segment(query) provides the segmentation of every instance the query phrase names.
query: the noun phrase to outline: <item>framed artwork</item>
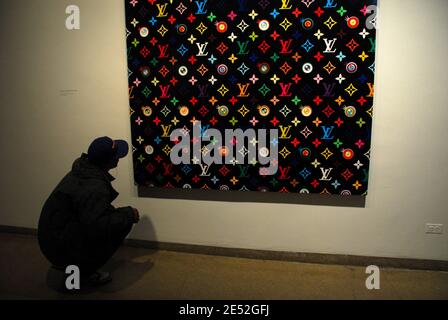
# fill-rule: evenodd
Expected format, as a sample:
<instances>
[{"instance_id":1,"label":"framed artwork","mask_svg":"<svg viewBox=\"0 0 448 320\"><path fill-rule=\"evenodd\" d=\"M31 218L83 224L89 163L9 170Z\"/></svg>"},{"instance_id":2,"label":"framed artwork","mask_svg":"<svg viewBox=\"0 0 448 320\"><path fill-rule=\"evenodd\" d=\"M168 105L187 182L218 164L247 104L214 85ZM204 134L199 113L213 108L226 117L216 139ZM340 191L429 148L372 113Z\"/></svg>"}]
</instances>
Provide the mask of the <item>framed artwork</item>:
<instances>
[{"instance_id":1,"label":"framed artwork","mask_svg":"<svg viewBox=\"0 0 448 320\"><path fill-rule=\"evenodd\" d=\"M135 183L142 186L170 188L182 188L352 195L367 195L374 89L376 19L377 15L376 0L193 0L126 0L126 34L128 54L129 97Z\"/></svg>"}]
</instances>

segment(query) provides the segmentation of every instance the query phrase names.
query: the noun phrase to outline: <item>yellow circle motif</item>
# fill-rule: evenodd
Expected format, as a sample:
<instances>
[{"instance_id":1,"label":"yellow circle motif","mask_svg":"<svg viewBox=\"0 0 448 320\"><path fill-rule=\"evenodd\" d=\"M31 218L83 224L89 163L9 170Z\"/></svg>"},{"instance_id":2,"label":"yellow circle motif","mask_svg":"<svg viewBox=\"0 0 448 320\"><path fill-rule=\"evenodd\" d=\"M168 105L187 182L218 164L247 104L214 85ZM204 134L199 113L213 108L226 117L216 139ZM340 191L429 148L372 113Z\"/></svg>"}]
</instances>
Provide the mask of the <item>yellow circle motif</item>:
<instances>
[{"instance_id":1,"label":"yellow circle motif","mask_svg":"<svg viewBox=\"0 0 448 320\"><path fill-rule=\"evenodd\" d=\"M152 114L152 110L151 107L147 106L145 106L141 108L144 116L150 116Z\"/></svg>"},{"instance_id":2,"label":"yellow circle motif","mask_svg":"<svg viewBox=\"0 0 448 320\"><path fill-rule=\"evenodd\" d=\"M264 116L268 116L270 112L270 108L268 107L269 106L263 105L258 107L260 115L266 117Z\"/></svg>"},{"instance_id":3,"label":"yellow circle motif","mask_svg":"<svg viewBox=\"0 0 448 320\"><path fill-rule=\"evenodd\" d=\"M187 116L189 114L189 110L188 107L184 106L182 107L181 107L179 111L180 113L180 115L185 116Z\"/></svg>"},{"instance_id":4,"label":"yellow circle motif","mask_svg":"<svg viewBox=\"0 0 448 320\"><path fill-rule=\"evenodd\" d=\"M227 116L229 112L229 110L227 106L221 105L223 106L219 106L218 108L218 112L220 116Z\"/></svg>"},{"instance_id":5,"label":"yellow circle motif","mask_svg":"<svg viewBox=\"0 0 448 320\"><path fill-rule=\"evenodd\" d=\"M309 106L304 106L301 111L303 116L308 117L312 114L312 108Z\"/></svg>"}]
</instances>

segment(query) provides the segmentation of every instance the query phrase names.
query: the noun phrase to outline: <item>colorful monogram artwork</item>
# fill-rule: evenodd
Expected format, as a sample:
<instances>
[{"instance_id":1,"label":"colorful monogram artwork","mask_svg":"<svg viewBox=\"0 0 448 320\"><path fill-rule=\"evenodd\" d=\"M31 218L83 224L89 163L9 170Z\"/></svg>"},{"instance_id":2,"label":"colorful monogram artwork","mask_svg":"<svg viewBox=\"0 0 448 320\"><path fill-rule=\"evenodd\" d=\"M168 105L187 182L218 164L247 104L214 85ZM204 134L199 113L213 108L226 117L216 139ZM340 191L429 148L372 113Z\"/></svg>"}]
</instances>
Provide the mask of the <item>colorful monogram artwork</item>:
<instances>
[{"instance_id":1,"label":"colorful monogram artwork","mask_svg":"<svg viewBox=\"0 0 448 320\"><path fill-rule=\"evenodd\" d=\"M376 0L126 0L126 17L130 111L135 183L141 186L171 188L180 188L350 195L367 195L374 89L376 19L377 13Z\"/></svg>"}]
</instances>

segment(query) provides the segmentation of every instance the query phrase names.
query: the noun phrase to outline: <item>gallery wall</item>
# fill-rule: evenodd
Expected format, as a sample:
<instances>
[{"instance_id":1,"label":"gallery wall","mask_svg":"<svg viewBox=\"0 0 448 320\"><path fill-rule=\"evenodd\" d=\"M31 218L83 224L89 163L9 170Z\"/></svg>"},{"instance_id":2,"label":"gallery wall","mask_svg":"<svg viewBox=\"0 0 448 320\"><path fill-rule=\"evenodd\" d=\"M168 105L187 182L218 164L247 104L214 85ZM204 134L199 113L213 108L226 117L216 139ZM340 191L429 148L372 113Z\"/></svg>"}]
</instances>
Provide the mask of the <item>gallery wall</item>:
<instances>
[{"instance_id":1,"label":"gallery wall","mask_svg":"<svg viewBox=\"0 0 448 320\"><path fill-rule=\"evenodd\" d=\"M448 260L448 212L446 208L448 172L447 124L448 78L446 63L448 48L448 2L444 0L381 0L380 5L379 27L377 38L375 101L369 192L364 208L355 207L300 204L182 200L172 199L140 198L133 183L131 157L126 157L112 173L117 178L113 186L121 193L114 205L131 205L139 208L143 221L132 230L131 238L168 242L269 250ZM43 201L93 138L104 135L130 140L129 104L128 100L124 4L122 0L39 0L0 1L0 171L0 225L36 228ZM78 5L81 11L81 30L68 31L65 27L65 8L72 3ZM425 223L444 223L444 234L438 235L425 233Z\"/></svg>"}]
</instances>

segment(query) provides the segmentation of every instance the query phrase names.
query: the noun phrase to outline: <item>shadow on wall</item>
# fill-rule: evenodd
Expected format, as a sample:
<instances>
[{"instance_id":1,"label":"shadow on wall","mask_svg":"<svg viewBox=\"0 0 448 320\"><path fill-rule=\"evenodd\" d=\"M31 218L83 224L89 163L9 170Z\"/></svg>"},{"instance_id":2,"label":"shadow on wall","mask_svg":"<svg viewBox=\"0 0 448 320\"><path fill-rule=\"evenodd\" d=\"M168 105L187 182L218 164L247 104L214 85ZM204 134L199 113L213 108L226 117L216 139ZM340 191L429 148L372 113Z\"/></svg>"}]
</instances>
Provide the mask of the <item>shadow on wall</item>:
<instances>
[{"instance_id":1,"label":"shadow on wall","mask_svg":"<svg viewBox=\"0 0 448 320\"><path fill-rule=\"evenodd\" d=\"M353 207L365 207L366 197L356 195L348 196L332 195L310 194L288 193L264 192L254 192L208 190L196 189L170 189L151 187L138 186L138 196L142 197L172 199L199 200L206 201L252 202L267 203L281 203L326 206Z\"/></svg>"},{"instance_id":2,"label":"shadow on wall","mask_svg":"<svg viewBox=\"0 0 448 320\"><path fill-rule=\"evenodd\" d=\"M111 283L106 286L98 288L98 291L105 292L117 292L131 286L138 281L152 268L154 264L150 256L157 252L158 248L155 246L149 250L143 247L127 248L124 250L119 250L105 266L104 269L110 272L114 279ZM156 243L157 239L154 227L148 216L144 215L140 219L139 223L135 224L130 236L132 237L132 233L140 230L144 231L145 235ZM125 244L128 246L133 246L132 240L125 240Z\"/></svg>"}]
</instances>

